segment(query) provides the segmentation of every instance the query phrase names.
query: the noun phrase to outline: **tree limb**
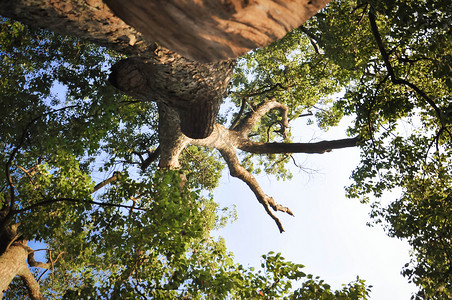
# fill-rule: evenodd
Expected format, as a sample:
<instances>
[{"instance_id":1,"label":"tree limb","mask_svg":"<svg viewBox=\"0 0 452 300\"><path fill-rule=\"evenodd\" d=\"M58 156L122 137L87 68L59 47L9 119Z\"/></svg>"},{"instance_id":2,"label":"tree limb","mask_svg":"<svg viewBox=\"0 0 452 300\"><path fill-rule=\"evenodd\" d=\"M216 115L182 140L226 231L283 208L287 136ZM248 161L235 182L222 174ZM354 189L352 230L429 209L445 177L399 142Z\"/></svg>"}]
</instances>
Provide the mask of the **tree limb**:
<instances>
[{"instance_id":1,"label":"tree limb","mask_svg":"<svg viewBox=\"0 0 452 300\"><path fill-rule=\"evenodd\" d=\"M354 138L334 140L330 141L324 141L313 143L261 143L255 142L248 140L247 143L243 143L237 147L240 149L251 153L260 154L293 153L324 154L322 153L329 152L334 149L338 149L352 147L356 147L360 140L359 136Z\"/></svg>"},{"instance_id":2,"label":"tree limb","mask_svg":"<svg viewBox=\"0 0 452 300\"><path fill-rule=\"evenodd\" d=\"M383 60L388 73L391 80L394 84L404 85L411 88L413 90L427 102L435 111L442 124L443 115L440 109L432 99L422 90L414 84L406 80L397 77L393 68L391 64L389 55L386 50L377 25L376 22L375 16L370 9L368 14L372 32Z\"/></svg>"},{"instance_id":3,"label":"tree limb","mask_svg":"<svg viewBox=\"0 0 452 300\"><path fill-rule=\"evenodd\" d=\"M159 157L161 152L160 147L159 145L153 152L149 151L148 157L142 162L141 166L141 170L143 171L153 162Z\"/></svg>"},{"instance_id":4,"label":"tree limb","mask_svg":"<svg viewBox=\"0 0 452 300\"><path fill-rule=\"evenodd\" d=\"M230 148L225 148L219 149L220 152L228 165L231 176L238 178L245 182L248 185L255 195L257 199L264 207L267 213L276 223L281 233L284 232L284 229L281 222L270 209L270 207L275 211L280 211L285 212L293 216L292 211L288 208L283 206L276 203L274 199L265 194L257 181L252 174L247 171L240 163L233 148L229 147Z\"/></svg>"},{"instance_id":5,"label":"tree limb","mask_svg":"<svg viewBox=\"0 0 452 300\"><path fill-rule=\"evenodd\" d=\"M40 291L40 286L38 282L36 280L33 275L30 271L28 267L23 267L19 275L23 281L28 291L29 297L33 300L45 300Z\"/></svg>"},{"instance_id":6,"label":"tree limb","mask_svg":"<svg viewBox=\"0 0 452 300\"><path fill-rule=\"evenodd\" d=\"M93 193L97 191L108 184L113 182L119 179L121 175L120 172L114 172L112 177L109 178L97 184L94 188L92 192Z\"/></svg>"},{"instance_id":7,"label":"tree limb","mask_svg":"<svg viewBox=\"0 0 452 300\"><path fill-rule=\"evenodd\" d=\"M50 264L36 261L34 255L35 251L31 248L32 247L26 246L26 248L28 251L28 256L27 261L30 267L37 267L45 269L49 269L50 268Z\"/></svg>"},{"instance_id":8,"label":"tree limb","mask_svg":"<svg viewBox=\"0 0 452 300\"><path fill-rule=\"evenodd\" d=\"M239 123L240 120L242 116L246 106L247 102L246 98L242 98L242 101L239 113L238 112L237 116L229 128L230 130L234 130Z\"/></svg>"},{"instance_id":9,"label":"tree limb","mask_svg":"<svg viewBox=\"0 0 452 300\"><path fill-rule=\"evenodd\" d=\"M12 212L15 214L22 213L26 211L34 209L41 206L50 205L59 202L72 202L77 203L92 204L102 206L116 207L120 208L133 209L143 211L147 211L147 209L141 208L139 208L132 206L118 204L103 202L99 202L95 201L78 199L68 198L56 198L54 199L44 200L40 202L36 203L24 208L15 210Z\"/></svg>"}]
</instances>

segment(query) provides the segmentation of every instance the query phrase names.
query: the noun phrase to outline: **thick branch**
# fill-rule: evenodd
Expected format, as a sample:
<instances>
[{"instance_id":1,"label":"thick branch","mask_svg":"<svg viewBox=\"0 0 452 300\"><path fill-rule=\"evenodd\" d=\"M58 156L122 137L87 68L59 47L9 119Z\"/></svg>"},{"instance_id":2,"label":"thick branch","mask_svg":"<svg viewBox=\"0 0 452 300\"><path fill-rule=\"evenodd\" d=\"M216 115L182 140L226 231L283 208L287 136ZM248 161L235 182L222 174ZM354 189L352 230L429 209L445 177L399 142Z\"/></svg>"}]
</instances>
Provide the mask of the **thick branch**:
<instances>
[{"instance_id":1,"label":"thick branch","mask_svg":"<svg viewBox=\"0 0 452 300\"><path fill-rule=\"evenodd\" d=\"M358 146L357 145L360 140L359 136L354 138L344 139L328 141L324 141L313 143L261 143L253 142L249 140L245 143L238 146L239 149L252 153L261 154L290 153L297 153L320 154L327 152L329 152L334 149L338 149L352 147Z\"/></svg>"},{"instance_id":2,"label":"thick branch","mask_svg":"<svg viewBox=\"0 0 452 300\"><path fill-rule=\"evenodd\" d=\"M156 160L157 160L161 153L160 146L159 146L152 152L149 151L148 157L143 161L141 165L141 169L142 171L146 170L149 165Z\"/></svg>"},{"instance_id":3,"label":"thick branch","mask_svg":"<svg viewBox=\"0 0 452 300\"><path fill-rule=\"evenodd\" d=\"M28 251L28 256L27 261L30 267L37 267L45 269L49 269L50 268L50 264L41 262L35 260L34 253L35 251L30 247L26 246L26 248Z\"/></svg>"},{"instance_id":4,"label":"thick branch","mask_svg":"<svg viewBox=\"0 0 452 300\"><path fill-rule=\"evenodd\" d=\"M18 275L20 276L24 283L28 291L29 297L33 300L45 300L40 291L40 286L38 282L36 280L33 275L30 271L28 267L24 267Z\"/></svg>"}]
</instances>

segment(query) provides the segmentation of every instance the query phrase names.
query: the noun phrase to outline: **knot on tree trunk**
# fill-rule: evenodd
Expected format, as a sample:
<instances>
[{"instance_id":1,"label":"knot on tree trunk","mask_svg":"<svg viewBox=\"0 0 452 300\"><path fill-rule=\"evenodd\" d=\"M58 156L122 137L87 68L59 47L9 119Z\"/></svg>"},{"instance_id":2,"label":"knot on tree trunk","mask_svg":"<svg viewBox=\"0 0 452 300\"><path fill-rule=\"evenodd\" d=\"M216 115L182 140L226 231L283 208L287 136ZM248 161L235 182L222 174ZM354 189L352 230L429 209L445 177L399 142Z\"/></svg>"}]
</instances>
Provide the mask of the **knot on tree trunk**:
<instances>
[{"instance_id":1,"label":"knot on tree trunk","mask_svg":"<svg viewBox=\"0 0 452 300\"><path fill-rule=\"evenodd\" d=\"M199 139L205 138L211 134L221 104L224 98L227 87L231 77L234 64L233 60L205 64L188 60L175 53L163 48L157 48L152 57L143 58L139 57L122 60L112 66L109 81L116 87L127 94L143 101L154 101L164 103L175 109L179 113L181 131L190 138Z\"/></svg>"}]
</instances>

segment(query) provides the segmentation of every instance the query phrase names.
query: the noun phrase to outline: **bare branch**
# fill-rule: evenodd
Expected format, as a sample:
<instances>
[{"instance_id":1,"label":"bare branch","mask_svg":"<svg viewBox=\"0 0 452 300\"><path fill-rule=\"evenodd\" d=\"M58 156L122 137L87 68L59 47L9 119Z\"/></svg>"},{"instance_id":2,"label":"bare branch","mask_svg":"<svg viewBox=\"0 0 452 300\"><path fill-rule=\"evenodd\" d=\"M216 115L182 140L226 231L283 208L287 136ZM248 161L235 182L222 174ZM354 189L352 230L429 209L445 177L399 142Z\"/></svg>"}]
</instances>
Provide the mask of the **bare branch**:
<instances>
[{"instance_id":1,"label":"bare branch","mask_svg":"<svg viewBox=\"0 0 452 300\"><path fill-rule=\"evenodd\" d=\"M329 152L334 149L339 149L344 148L353 147L357 146L360 140L359 136L354 138L343 139L328 141L323 141L315 143L262 143L254 142L249 140L239 145L238 148L244 151L251 152L249 153L264 154L289 153L299 153L318 154L322 154L326 152Z\"/></svg>"},{"instance_id":2,"label":"bare branch","mask_svg":"<svg viewBox=\"0 0 452 300\"><path fill-rule=\"evenodd\" d=\"M119 179L121 175L120 172L114 172L112 177L109 178L101 182L95 186L92 192L93 193L97 191L106 185L115 181Z\"/></svg>"},{"instance_id":3,"label":"bare branch","mask_svg":"<svg viewBox=\"0 0 452 300\"><path fill-rule=\"evenodd\" d=\"M159 145L153 152L149 151L148 157L142 162L141 166L141 170L143 171L153 162L159 157L161 152L160 147Z\"/></svg>"},{"instance_id":4,"label":"bare branch","mask_svg":"<svg viewBox=\"0 0 452 300\"><path fill-rule=\"evenodd\" d=\"M50 268L50 264L36 261L34 255L35 251L31 248L32 247L26 246L26 248L28 251L28 256L27 261L30 267L37 267L45 269L49 269Z\"/></svg>"},{"instance_id":5,"label":"bare branch","mask_svg":"<svg viewBox=\"0 0 452 300\"><path fill-rule=\"evenodd\" d=\"M309 37L311 44L314 48L315 52L318 54L320 54L320 51L318 46L317 43L319 40L319 38L317 37L312 33L305 27L302 25L298 27L300 28L299 29Z\"/></svg>"},{"instance_id":6,"label":"bare branch","mask_svg":"<svg viewBox=\"0 0 452 300\"><path fill-rule=\"evenodd\" d=\"M240 110L235 119L232 123L230 127L229 128L230 130L234 130L239 123L240 120L242 116L246 106L247 102L246 98L242 98L242 101Z\"/></svg>"},{"instance_id":7,"label":"bare branch","mask_svg":"<svg viewBox=\"0 0 452 300\"><path fill-rule=\"evenodd\" d=\"M224 148L219 149L229 168L231 176L238 178L245 182L248 185L255 195L257 199L264 207L268 215L270 215L277 225L281 233L284 232L284 229L281 222L270 209L270 207L275 211L280 211L285 212L293 216L293 214L289 208L283 206L276 203L274 199L265 194L257 181L252 174L247 171L240 163L236 155L235 151L232 147Z\"/></svg>"}]
</instances>

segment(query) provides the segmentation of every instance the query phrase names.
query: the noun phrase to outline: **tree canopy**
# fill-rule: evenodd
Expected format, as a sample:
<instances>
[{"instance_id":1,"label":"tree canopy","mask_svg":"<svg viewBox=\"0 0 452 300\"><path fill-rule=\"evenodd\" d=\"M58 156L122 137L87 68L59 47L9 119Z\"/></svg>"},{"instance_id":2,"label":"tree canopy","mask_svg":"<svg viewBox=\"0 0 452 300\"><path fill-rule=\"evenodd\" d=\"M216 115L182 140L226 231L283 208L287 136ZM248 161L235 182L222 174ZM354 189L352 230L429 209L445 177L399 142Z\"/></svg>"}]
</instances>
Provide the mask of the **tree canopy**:
<instances>
[{"instance_id":1,"label":"tree canopy","mask_svg":"<svg viewBox=\"0 0 452 300\"><path fill-rule=\"evenodd\" d=\"M275 212L292 213L264 192L252 174L264 172L286 180L292 176L285 166L293 161L291 152L322 153L338 148L359 146L362 160L351 176L354 182L346 190L348 196L370 204L372 224L382 224L389 236L408 240L412 248L412 259L401 272L419 287L418 298L446 299L452 295L451 142L452 133L451 78L452 63L451 18L452 4L445 0L369 2L371 1L334 1L308 22L268 47L253 51L226 66L235 65L227 92L232 107L229 114L218 117L211 136L204 139L191 139L179 132L175 106L150 99L171 95L172 91L152 91L151 96L137 91L125 94L114 88L108 80L111 65L125 59L125 55L79 39L32 28L4 18L0 25L0 100L1 159L4 172L0 172L1 205L0 266L7 266L3 258L8 251L24 249L29 264L11 271L12 276L20 275L26 284L0 282L0 287L10 286L4 297L16 300L28 287L31 297L78 299L82 296L96 298L250 298L333 299L337 298L366 299L370 288L360 278L336 292L317 277L303 273L301 265L285 261L280 254L270 253L263 257L262 270L247 269L235 263L221 240L212 239L209 232L234 218L234 210L219 207L212 197L224 166L247 184L282 232L283 228ZM295 143L290 139L290 120L306 117L307 123L325 129L336 125L343 116L352 116L355 122L339 140L314 143ZM149 65L182 60L158 47L155 56L134 60ZM46 263L37 262L27 241L41 241L47 245ZM34 278L39 282L38 295L33 293L28 267L37 267ZM400 195L387 203L380 200L391 190L400 190ZM200 79L186 89L197 89ZM231 70L221 69L226 78Z\"/></svg>"}]
</instances>

